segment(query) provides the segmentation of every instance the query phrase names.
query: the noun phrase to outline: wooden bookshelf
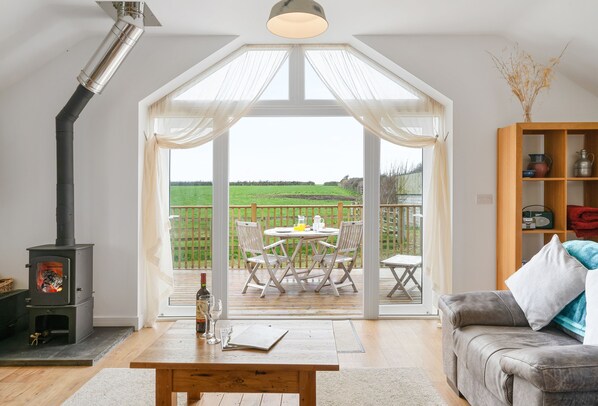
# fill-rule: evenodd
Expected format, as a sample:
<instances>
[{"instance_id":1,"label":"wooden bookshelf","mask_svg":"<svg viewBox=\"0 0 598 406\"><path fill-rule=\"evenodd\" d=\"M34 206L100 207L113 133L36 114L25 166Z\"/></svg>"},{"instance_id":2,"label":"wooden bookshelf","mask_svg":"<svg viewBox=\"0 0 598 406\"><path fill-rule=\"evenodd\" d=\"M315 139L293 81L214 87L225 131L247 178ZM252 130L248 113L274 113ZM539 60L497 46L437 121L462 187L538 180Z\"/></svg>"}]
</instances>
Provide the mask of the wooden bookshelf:
<instances>
[{"instance_id":1,"label":"wooden bookshelf","mask_svg":"<svg viewBox=\"0 0 598 406\"><path fill-rule=\"evenodd\" d=\"M521 266L523 260L529 260L532 255L556 233L561 241L577 239L571 230L567 230L567 218L566 209L568 204L574 204L598 207L598 161L593 167L592 177L581 178L573 176L573 165L577 159L576 152L583 148L598 155L598 123L594 122L573 123L517 123L498 129L497 146L498 155L497 168L497 289L506 289L505 280ZM522 230L522 208L531 204L539 204L550 208L554 214L554 229ZM549 155L553 161L552 167L545 178L522 178L522 170L527 168L529 153L543 153Z\"/></svg>"}]
</instances>

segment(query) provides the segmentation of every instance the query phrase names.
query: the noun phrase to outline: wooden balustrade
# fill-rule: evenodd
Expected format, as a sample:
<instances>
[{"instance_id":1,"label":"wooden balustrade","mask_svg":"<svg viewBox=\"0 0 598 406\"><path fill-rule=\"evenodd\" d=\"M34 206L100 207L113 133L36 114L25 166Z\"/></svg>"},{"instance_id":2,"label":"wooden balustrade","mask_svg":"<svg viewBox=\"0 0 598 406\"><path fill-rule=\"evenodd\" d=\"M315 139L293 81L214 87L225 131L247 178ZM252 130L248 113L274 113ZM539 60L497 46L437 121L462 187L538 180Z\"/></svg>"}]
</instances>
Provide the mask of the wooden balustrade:
<instances>
[{"instance_id":1,"label":"wooden balustrade","mask_svg":"<svg viewBox=\"0 0 598 406\"><path fill-rule=\"evenodd\" d=\"M231 269L239 269L244 267L238 247L235 220L258 221L264 230L269 228L291 226L295 223L298 215L305 215L309 224L317 213L322 217L328 227L339 227L342 221L362 220L363 205L344 205L340 202L336 205L297 205L293 206L263 205L231 205L229 216L229 265ZM212 206L172 206L170 211L172 252L174 269L210 269L212 248ZM380 206L380 257L385 258L397 254L421 255L422 205L414 204L385 204ZM296 267L307 267L309 258L308 248L306 245L297 258ZM287 251L290 255L297 240L289 239L286 245ZM360 253L356 267L362 267L362 257ZM267 244L275 241L272 237L264 237Z\"/></svg>"}]
</instances>

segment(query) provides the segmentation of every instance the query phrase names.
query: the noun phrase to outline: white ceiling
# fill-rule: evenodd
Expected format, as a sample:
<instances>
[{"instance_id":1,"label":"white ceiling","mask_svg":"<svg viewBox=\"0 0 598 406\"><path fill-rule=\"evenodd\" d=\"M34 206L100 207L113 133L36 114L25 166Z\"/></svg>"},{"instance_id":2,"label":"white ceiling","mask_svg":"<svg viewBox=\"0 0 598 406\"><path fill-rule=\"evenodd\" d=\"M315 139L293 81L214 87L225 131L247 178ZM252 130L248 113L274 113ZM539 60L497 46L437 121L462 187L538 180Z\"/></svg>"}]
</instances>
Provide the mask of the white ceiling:
<instances>
[{"instance_id":1,"label":"white ceiling","mask_svg":"<svg viewBox=\"0 0 598 406\"><path fill-rule=\"evenodd\" d=\"M557 55L566 43L571 42L559 70L598 96L598 0L340 0L320 0L330 24L329 31L312 41L326 43L345 42L354 35L383 34L413 35L432 34L473 35L500 35L518 42L537 57L544 58ZM0 21L0 89L16 81L89 36L106 34L113 22L92 0L43 0L5 1ZM274 0L147 0L163 27L147 27L147 35L238 35L247 43L290 42L275 37L266 30L265 23Z\"/></svg>"}]
</instances>

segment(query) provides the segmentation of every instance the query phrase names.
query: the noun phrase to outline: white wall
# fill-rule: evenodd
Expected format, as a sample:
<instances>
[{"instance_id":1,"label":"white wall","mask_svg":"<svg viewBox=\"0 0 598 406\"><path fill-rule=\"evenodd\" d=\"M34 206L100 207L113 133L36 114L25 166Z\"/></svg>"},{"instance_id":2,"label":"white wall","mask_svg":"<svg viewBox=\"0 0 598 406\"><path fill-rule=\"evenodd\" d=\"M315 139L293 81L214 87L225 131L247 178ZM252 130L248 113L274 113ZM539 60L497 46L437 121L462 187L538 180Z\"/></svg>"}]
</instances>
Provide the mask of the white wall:
<instances>
[{"instance_id":1,"label":"white wall","mask_svg":"<svg viewBox=\"0 0 598 406\"><path fill-rule=\"evenodd\" d=\"M138 305L138 209L139 175L138 102L234 39L229 36L205 37L158 37L144 36L101 95L94 96L75 125L75 234L77 243L94 243L94 278L95 304L94 321L96 325L136 325L141 311ZM76 77L102 39L95 37L83 41L25 79L0 93L0 225L0 275L14 277L18 288L27 288L27 272L24 266L28 260L26 247L55 242L55 147L54 118L77 87Z\"/></svg>"},{"instance_id":2,"label":"white wall","mask_svg":"<svg viewBox=\"0 0 598 406\"><path fill-rule=\"evenodd\" d=\"M510 43L500 37L488 36L361 36L356 37L454 101L453 131L453 197L454 242L453 257L453 291L460 292L471 290L495 288L496 268L496 205L476 205L476 194L493 194L496 203L496 129L522 120L521 108L492 63L487 51L498 54ZM541 95L535 103L532 121L598 121L598 98L564 77L557 74L549 92Z\"/></svg>"}]
</instances>

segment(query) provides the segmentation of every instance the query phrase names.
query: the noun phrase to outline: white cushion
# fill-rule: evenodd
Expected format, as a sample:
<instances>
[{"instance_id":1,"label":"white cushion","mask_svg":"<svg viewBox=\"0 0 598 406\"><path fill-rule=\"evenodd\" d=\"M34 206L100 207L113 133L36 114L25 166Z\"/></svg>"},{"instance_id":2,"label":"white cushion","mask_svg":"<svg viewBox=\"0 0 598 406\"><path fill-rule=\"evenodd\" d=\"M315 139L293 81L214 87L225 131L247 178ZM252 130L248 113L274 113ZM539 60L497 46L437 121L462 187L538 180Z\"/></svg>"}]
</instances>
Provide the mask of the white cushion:
<instances>
[{"instance_id":1,"label":"white cushion","mask_svg":"<svg viewBox=\"0 0 598 406\"><path fill-rule=\"evenodd\" d=\"M524 312L529 323L533 330L538 330L548 325L555 316L570 302L584 291L587 269L576 259L568 254L555 233L549 244L545 246L523 266L506 280L506 284L511 291L516 301Z\"/></svg>"},{"instance_id":2,"label":"white cushion","mask_svg":"<svg viewBox=\"0 0 598 406\"><path fill-rule=\"evenodd\" d=\"M598 271L592 271L587 274L586 283L586 301L587 305L586 310L586 330L583 345L598 345Z\"/></svg>"}]
</instances>

